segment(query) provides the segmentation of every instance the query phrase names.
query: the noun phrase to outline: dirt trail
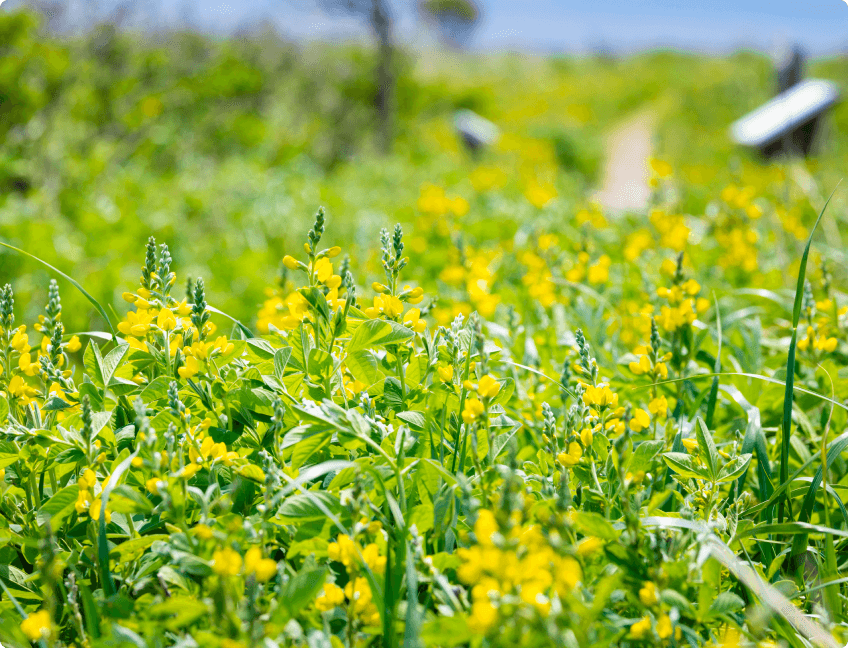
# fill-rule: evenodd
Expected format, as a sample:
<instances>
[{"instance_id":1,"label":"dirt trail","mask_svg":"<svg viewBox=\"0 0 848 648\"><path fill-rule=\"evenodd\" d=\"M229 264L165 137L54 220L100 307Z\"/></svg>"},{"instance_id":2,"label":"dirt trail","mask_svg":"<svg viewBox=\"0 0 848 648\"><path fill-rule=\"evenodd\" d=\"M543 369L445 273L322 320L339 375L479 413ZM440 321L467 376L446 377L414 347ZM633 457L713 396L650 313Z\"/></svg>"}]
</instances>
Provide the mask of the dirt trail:
<instances>
[{"instance_id":1,"label":"dirt trail","mask_svg":"<svg viewBox=\"0 0 848 648\"><path fill-rule=\"evenodd\" d=\"M605 159L601 189L594 194L593 198L609 211L615 212L644 210L647 206L651 191L649 185L650 175L648 161L652 153L652 139L654 130L655 116L653 112L645 111L630 117L613 129L605 142Z\"/></svg>"}]
</instances>

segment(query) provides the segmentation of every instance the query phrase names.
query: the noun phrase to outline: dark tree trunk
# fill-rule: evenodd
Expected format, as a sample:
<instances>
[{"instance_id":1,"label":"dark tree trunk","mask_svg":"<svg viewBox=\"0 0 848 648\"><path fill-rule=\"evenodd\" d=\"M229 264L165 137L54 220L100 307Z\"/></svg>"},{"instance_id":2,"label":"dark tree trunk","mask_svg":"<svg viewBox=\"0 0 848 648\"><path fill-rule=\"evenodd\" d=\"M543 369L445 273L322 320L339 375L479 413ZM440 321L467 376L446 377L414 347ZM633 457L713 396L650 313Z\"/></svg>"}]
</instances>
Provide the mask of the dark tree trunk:
<instances>
[{"instance_id":1,"label":"dark tree trunk","mask_svg":"<svg viewBox=\"0 0 848 648\"><path fill-rule=\"evenodd\" d=\"M378 42L378 58L376 70L377 91L376 104L378 123L377 127L378 145L382 153L389 153L392 148L394 125L394 105L395 83L393 62L392 18L386 0L372 0L370 21Z\"/></svg>"}]
</instances>

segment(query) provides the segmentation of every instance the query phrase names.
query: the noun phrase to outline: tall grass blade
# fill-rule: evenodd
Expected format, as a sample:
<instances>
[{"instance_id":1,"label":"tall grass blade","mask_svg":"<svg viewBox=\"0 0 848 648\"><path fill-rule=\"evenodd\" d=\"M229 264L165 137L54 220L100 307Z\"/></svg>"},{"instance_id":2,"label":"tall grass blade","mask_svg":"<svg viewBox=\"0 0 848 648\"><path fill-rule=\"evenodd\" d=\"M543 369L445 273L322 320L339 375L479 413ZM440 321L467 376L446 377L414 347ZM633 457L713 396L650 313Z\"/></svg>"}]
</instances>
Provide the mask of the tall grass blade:
<instances>
[{"instance_id":1,"label":"tall grass blade","mask_svg":"<svg viewBox=\"0 0 848 648\"><path fill-rule=\"evenodd\" d=\"M717 299L714 292L713 296L714 298L717 326L717 351L715 359L714 370L715 377L713 379L707 404L706 419L706 424L709 429L714 429L713 422L719 388L719 379L718 375L721 371L722 333L722 329L721 316Z\"/></svg>"},{"instance_id":2,"label":"tall grass blade","mask_svg":"<svg viewBox=\"0 0 848 648\"><path fill-rule=\"evenodd\" d=\"M780 463L780 483L784 485L789 475L789 449L792 425L793 391L798 328L802 306L806 268L814 234L838 186L837 185L823 207L809 235L801 260L797 282L792 321L793 331L788 354L783 412ZM778 503L778 523L782 522L784 518L784 510L788 500L783 493Z\"/></svg>"},{"instance_id":3,"label":"tall grass blade","mask_svg":"<svg viewBox=\"0 0 848 648\"><path fill-rule=\"evenodd\" d=\"M68 281L83 294L86 298L95 308L103 318L110 330L111 334L111 338L116 344L118 343L112 323L108 315L102 305L75 280L71 277L40 258L22 249L16 247L4 242L0 241L0 245L14 251L24 255L42 264Z\"/></svg>"}]
</instances>

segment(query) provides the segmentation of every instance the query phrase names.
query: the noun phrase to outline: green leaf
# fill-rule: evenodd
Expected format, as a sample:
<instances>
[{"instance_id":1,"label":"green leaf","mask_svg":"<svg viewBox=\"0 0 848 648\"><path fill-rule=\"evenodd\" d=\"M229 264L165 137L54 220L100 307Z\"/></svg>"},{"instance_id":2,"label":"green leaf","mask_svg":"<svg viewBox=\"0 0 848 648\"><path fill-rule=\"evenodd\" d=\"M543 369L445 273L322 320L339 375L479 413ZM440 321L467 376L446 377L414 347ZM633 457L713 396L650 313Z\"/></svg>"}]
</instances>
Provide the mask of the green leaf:
<instances>
[{"instance_id":1,"label":"green leaf","mask_svg":"<svg viewBox=\"0 0 848 648\"><path fill-rule=\"evenodd\" d=\"M361 349L348 354L345 361L346 366L356 380L370 387L379 381L382 376L378 369L377 359L371 351L367 349Z\"/></svg>"},{"instance_id":2,"label":"green leaf","mask_svg":"<svg viewBox=\"0 0 848 648\"><path fill-rule=\"evenodd\" d=\"M695 431L701 457L705 463L709 472L709 476L715 481L718 476L720 463L720 458L711 434L704 421L699 416L696 420Z\"/></svg>"},{"instance_id":3,"label":"green leaf","mask_svg":"<svg viewBox=\"0 0 848 648\"><path fill-rule=\"evenodd\" d=\"M640 471L647 472L650 468L655 458L663 448L665 444L662 440L652 440L639 443L636 447L630 462L629 471L635 473Z\"/></svg>"},{"instance_id":4,"label":"green leaf","mask_svg":"<svg viewBox=\"0 0 848 648\"><path fill-rule=\"evenodd\" d=\"M424 429L425 423L425 417L423 413L419 411L405 411L397 414L398 418L408 424L412 429L420 431Z\"/></svg>"},{"instance_id":5,"label":"green leaf","mask_svg":"<svg viewBox=\"0 0 848 648\"><path fill-rule=\"evenodd\" d=\"M704 468L696 462L695 458L686 453L672 452L668 452L663 455L664 461L674 472L683 477L697 479L709 479L710 477Z\"/></svg>"},{"instance_id":6,"label":"green leaf","mask_svg":"<svg viewBox=\"0 0 848 648\"><path fill-rule=\"evenodd\" d=\"M746 454L735 457L722 467L718 476L717 483L725 483L738 478L748 469L752 456L751 454Z\"/></svg>"},{"instance_id":7,"label":"green leaf","mask_svg":"<svg viewBox=\"0 0 848 648\"><path fill-rule=\"evenodd\" d=\"M295 522L304 522L314 520L325 520L327 511L336 515L341 509L341 504L338 497L325 491L307 491L288 497L279 508L277 518Z\"/></svg>"},{"instance_id":8,"label":"green leaf","mask_svg":"<svg viewBox=\"0 0 848 648\"><path fill-rule=\"evenodd\" d=\"M54 532L58 530L65 518L72 513L79 494L79 487L76 483L60 490L49 499L38 511L38 521L41 526L49 522Z\"/></svg>"},{"instance_id":9,"label":"green leaf","mask_svg":"<svg viewBox=\"0 0 848 648\"><path fill-rule=\"evenodd\" d=\"M132 539L115 546L110 553L110 558L117 560L119 562L123 562L134 557L134 555L144 551L156 541L160 541L167 542L171 536L164 534L155 534Z\"/></svg>"},{"instance_id":10,"label":"green leaf","mask_svg":"<svg viewBox=\"0 0 848 648\"><path fill-rule=\"evenodd\" d=\"M356 329L347 346L348 355L363 349L371 349L388 345L400 344L406 342L414 337L413 331L396 322L373 319L364 322Z\"/></svg>"},{"instance_id":11,"label":"green leaf","mask_svg":"<svg viewBox=\"0 0 848 648\"><path fill-rule=\"evenodd\" d=\"M319 569L303 570L291 577L282 589L279 598L290 618L294 617L313 600L324 584L326 577L326 568Z\"/></svg>"},{"instance_id":12,"label":"green leaf","mask_svg":"<svg viewBox=\"0 0 848 648\"><path fill-rule=\"evenodd\" d=\"M265 475L261 468L253 464L248 464L241 467L237 471L240 476L260 484L264 484L265 480Z\"/></svg>"},{"instance_id":13,"label":"green leaf","mask_svg":"<svg viewBox=\"0 0 848 648\"><path fill-rule=\"evenodd\" d=\"M708 611L708 616L716 616L734 613L744 609L745 605L744 600L737 595L731 592L723 592L716 597L711 604Z\"/></svg>"},{"instance_id":14,"label":"green leaf","mask_svg":"<svg viewBox=\"0 0 848 648\"><path fill-rule=\"evenodd\" d=\"M274 355L274 373L278 381L282 382L285 371L288 361L292 354L292 347L285 347L277 350Z\"/></svg>"},{"instance_id":15,"label":"green leaf","mask_svg":"<svg viewBox=\"0 0 848 648\"><path fill-rule=\"evenodd\" d=\"M101 374L105 385L109 386L115 373L124 357L125 357L130 348L128 344L119 344L106 355L101 364Z\"/></svg>"},{"instance_id":16,"label":"green leaf","mask_svg":"<svg viewBox=\"0 0 848 648\"><path fill-rule=\"evenodd\" d=\"M620 532L614 528L611 522L599 514L591 512L579 511L575 513L573 522L576 529L585 536L593 536L608 541L613 541L618 539Z\"/></svg>"}]
</instances>

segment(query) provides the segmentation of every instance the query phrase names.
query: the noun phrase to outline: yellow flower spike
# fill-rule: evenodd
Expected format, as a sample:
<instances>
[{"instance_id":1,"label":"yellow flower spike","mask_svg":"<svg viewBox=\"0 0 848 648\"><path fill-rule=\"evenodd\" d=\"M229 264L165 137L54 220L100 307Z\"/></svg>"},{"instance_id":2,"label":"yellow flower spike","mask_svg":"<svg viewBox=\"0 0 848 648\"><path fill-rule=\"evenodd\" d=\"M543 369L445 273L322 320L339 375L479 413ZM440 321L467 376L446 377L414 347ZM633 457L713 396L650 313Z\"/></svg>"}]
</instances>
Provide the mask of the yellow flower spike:
<instances>
[{"instance_id":1,"label":"yellow flower spike","mask_svg":"<svg viewBox=\"0 0 848 648\"><path fill-rule=\"evenodd\" d=\"M29 615L21 622L20 627L22 631L31 642L34 642L51 637L52 621L49 612L43 609Z\"/></svg>"},{"instance_id":2,"label":"yellow flower spike","mask_svg":"<svg viewBox=\"0 0 848 648\"><path fill-rule=\"evenodd\" d=\"M230 576L235 576L239 574L243 563L241 555L229 547L227 547L222 550L218 550L213 553L212 569L219 575L225 577Z\"/></svg>"}]
</instances>

